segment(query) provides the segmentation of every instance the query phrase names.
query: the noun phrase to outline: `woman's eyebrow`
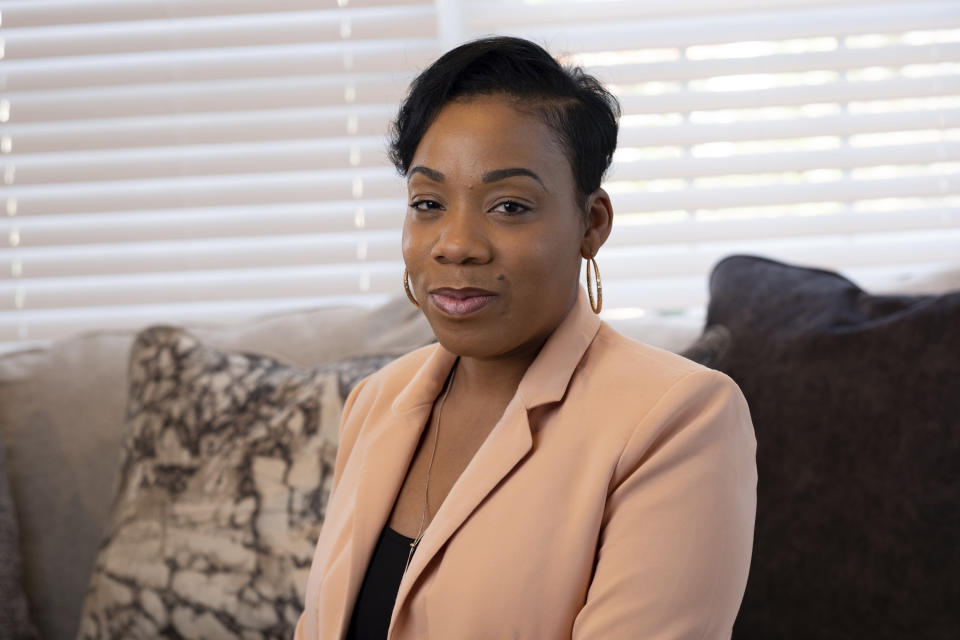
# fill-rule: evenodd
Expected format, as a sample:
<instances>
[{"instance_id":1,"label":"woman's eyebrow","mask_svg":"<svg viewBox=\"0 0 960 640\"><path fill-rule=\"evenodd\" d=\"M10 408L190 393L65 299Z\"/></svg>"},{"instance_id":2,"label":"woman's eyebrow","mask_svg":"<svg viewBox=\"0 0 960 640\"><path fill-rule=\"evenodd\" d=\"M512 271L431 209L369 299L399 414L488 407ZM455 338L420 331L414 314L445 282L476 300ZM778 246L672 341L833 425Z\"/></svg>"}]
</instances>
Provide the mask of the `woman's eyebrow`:
<instances>
[{"instance_id":1,"label":"woman's eyebrow","mask_svg":"<svg viewBox=\"0 0 960 640\"><path fill-rule=\"evenodd\" d=\"M525 176L533 178L540 184L544 191L548 191L541 178L532 170L520 167L492 170L482 175L482 182L486 183L490 183L517 176ZM418 165L411 168L408 172L408 179L418 173L423 175L435 182L441 183L445 182L445 175L441 172L431 168L422 165Z\"/></svg>"},{"instance_id":2,"label":"woman's eyebrow","mask_svg":"<svg viewBox=\"0 0 960 640\"><path fill-rule=\"evenodd\" d=\"M481 180L485 183L494 182L516 176L527 176L536 180L546 192L547 189L541 178L534 171L521 167L510 168L494 170L484 173Z\"/></svg>"},{"instance_id":3,"label":"woman's eyebrow","mask_svg":"<svg viewBox=\"0 0 960 640\"><path fill-rule=\"evenodd\" d=\"M425 175L426 177L435 182L442 183L445 181L445 176L442 172L420 165L418 165L411 168L408 172L408 178L418 173Z\"/></svg>"}]
</instances>

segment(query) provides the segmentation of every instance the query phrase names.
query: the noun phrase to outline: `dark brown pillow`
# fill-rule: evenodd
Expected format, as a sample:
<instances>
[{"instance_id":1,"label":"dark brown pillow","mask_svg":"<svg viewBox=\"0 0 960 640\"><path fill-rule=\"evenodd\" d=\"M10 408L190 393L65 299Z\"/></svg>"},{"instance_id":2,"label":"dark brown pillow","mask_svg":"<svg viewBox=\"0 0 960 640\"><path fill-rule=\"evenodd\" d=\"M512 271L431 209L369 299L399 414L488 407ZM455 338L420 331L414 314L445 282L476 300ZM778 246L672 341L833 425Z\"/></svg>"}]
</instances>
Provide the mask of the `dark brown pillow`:
<instances>
[{"instance_id":1,"label":"dark brown pillow","mask_svg":"<svg viewBox=\"0 0 960 640\"><path fill-rule=\"evenodd\" d=\"M730 375L742 388L750 407L758 443L758 508L751 571L733 635L735 639L889 638L956 638L960 625L960 377L960 292L937 296L872 296L836 273L747 256L731 256L716 265L711 277L706 337L711 339L688 355L710 358L709 365Z\"/></svg>"}]
</instances>

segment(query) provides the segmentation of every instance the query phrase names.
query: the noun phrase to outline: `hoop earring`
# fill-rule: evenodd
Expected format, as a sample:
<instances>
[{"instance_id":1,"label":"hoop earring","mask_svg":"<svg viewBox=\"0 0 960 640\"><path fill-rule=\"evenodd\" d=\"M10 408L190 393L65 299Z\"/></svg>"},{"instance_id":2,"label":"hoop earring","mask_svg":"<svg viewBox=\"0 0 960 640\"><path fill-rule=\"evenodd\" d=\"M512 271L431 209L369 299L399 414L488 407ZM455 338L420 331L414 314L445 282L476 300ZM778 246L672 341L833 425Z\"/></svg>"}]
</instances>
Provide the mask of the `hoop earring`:
<instances>
[{"instance_id":1,"label":"hoop earring","mask_svg":"<svg viewBox=\"0 0 960 640\"><path fill-rule=\"evenodd\" d=\"M586 269L587 289L592 309L596 315L600 313L602 306L602 288L600 276L596 261L593 257L589 257ZM594 295L591 289L591 263L592 265L596 281L597 295L595 300Z\"/></svg>"},{"instance_id":2,"label":"hoop earring","mask_svg":"<svg viewBox=\"0 0 960 640\"><path fill-rule=\"evenodd\" d=\"M404 289L408 298L414 305L419 308L420 306L416 299L414 297L408 283L408 272L406 268L405 268L403 276L403 283Z\"/></svg>"}]
</instances>

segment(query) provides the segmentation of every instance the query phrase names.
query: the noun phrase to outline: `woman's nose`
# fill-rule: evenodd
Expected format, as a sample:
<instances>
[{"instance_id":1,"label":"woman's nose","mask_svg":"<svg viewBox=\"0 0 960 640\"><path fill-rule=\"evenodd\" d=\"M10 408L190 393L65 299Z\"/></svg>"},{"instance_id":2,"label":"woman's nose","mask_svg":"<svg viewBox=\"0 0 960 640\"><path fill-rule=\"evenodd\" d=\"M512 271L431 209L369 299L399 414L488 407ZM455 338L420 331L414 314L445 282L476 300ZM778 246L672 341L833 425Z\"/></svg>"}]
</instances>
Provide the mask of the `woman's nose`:
<instances>
[{"instance_id":1,"label":"woman's nose","mask_svg":"<svg viewBox=\"0 0 960 640\"><path fill-rule=\"evenodd\" d=\"M463 207L449 207L438 223L438 235L432 249L432 257L439 262L460 264L471 263L484 263L489 261L491 253L489 239L486 235L481 212L476 212Z\"/></svg>"}]
</instances>

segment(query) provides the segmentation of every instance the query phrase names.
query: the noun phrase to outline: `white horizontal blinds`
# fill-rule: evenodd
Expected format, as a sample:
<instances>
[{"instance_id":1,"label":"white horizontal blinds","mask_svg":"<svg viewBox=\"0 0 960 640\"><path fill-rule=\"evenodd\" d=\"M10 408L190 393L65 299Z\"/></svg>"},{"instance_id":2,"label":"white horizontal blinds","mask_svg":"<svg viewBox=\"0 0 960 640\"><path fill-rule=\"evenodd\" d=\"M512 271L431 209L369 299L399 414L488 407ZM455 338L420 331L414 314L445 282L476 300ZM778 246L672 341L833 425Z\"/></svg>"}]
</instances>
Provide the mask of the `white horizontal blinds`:
<instances>
[{"instance_id":1,"label":"white horizontal blinds","mask_svg":"<svg viewBox=\"0 0 960 640\"><path fill-rule=\"evenodd\" d=\"M399 232L404 210L402 182L385 158L385 132L412 75L439 54L435 5L429 0L36 0L0 3L3 57L0 61L0 149L5 167L0 232L7 245L0 250L0 346L45 341L90 328L141 326L145 321L236 320L264 312L339 303L374 304L402 291Z\"/></svg>"},{"instance_id":2,"label":"white horizontal blinds","mask_svg":"<svg viewBox=\"0 0 960 640\"><path fill-rule=\"evenodd\" d=\"M674 0L670 3L471 0L467 13L468 37L504 32L531 38L570 62L585 66L616 91L624 110L617 154L606 184L616 211L613 235L597 257L605 289L605 313L611 317L702 308L708 298L706 276L717 259L734 252L755 253L793 262L841 270L866 286L887 285L897 277L960 262L960 3L955 1L757 0Z\"/></svg>"},{"instance_id":3,"label":"white horizontal blinds","mask_svg":"<svg viewBox=\"0 0 960 640\"><path fill-rule=\"evenodd\" d=\"M674 0L670 3L471 0L32 0L0 3L0 155L3 159L0 209L0 347L53 339L78 330L165 321L242 319L252 314L343 302L374 303L400 292L399 230L403 209L401 182L385 161L383 133L410 78L443 49L471 36L508 32L532 37L609 82L624 106L619 150L608 183L617 212L614 234L600 254L607 316L701 308L706 299L706 275L719 256L746 251L841 270L868 284L959 260L957 172L960 167L960 3L834 0Z\"/></svg>"}]
</instances>

